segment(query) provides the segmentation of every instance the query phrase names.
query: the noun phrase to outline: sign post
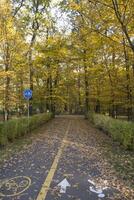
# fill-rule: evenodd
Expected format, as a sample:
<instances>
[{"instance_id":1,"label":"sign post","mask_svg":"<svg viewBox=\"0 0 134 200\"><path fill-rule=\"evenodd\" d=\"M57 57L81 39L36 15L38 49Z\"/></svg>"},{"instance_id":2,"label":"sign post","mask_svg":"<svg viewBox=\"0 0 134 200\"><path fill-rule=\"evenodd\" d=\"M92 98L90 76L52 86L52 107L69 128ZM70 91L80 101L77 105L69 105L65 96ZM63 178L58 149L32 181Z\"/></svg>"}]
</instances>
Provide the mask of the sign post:
<instances>
[{"instance_id":1,"label":"sign post","mask_svg":"<svg viewBox=\"0 0 134 200\"><path fill-rule=\"evenodd\" d=\"M23 91L23 95L24 97L27 101L28 115L28 132L29 130L29 120L30 112L29 107L30 109L29 101L32 97L32 90L28 89L26 89Z\"/></svg>"}]
</instances>

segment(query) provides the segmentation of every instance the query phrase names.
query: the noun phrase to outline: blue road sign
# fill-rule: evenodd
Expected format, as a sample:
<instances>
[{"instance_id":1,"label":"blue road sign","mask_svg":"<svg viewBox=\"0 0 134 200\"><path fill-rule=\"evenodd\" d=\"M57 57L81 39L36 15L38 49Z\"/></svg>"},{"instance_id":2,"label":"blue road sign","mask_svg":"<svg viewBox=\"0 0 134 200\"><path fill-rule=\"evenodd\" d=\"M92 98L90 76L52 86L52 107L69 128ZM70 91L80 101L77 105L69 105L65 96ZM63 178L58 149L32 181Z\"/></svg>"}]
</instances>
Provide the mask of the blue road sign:
<instances>
[{"instance_id":1,"label":"blue road sign","mask_svg":"<svg viewBox=\"0 0 134 200\"><path fill-rule=\"evenodd\" d=\"M32 95L32 90L28 89L26 89L23 91L23 95L26 100L27 100L31 99Z\"/></svg>"}]
</instances>

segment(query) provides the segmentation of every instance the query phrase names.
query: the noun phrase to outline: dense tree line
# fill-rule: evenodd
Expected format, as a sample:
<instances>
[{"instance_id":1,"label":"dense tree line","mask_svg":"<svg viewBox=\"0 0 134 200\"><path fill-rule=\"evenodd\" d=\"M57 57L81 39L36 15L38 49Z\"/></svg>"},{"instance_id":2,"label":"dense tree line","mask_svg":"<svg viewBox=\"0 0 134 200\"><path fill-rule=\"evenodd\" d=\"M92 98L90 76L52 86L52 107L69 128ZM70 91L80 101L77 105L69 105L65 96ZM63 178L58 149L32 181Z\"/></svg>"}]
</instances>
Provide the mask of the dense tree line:
<instances>
[{"instance_id":1,"label":"dense tree line","mask_svg":"<svg viewBox=\"0 0 134 200\"><path fill-rule=\"evenodd\" d=\"M55 6L51 1L45 0L2 0L0 3L0 109L3 114L5 120L8 119L9 113L15 112L18 116L26 112L26 102L23 97L22 93L25 88L29 88L33 90L33 97L30 101L30 110L31 114L38 111L43 112L48 110L57 113L63 112L70 113L86 113L90 111L94 111L98 113L107 113L115 118L119 115L125 115L130 120L134 119L134 49L133 20L134 2L121 0L73 0L61 1ZM58 27L58 20L63 20L58 18L58 13L65 14L68 25L63 29ZM53 16L53 8L59 10L57 15Z\"/></svg>"}]
</instances>

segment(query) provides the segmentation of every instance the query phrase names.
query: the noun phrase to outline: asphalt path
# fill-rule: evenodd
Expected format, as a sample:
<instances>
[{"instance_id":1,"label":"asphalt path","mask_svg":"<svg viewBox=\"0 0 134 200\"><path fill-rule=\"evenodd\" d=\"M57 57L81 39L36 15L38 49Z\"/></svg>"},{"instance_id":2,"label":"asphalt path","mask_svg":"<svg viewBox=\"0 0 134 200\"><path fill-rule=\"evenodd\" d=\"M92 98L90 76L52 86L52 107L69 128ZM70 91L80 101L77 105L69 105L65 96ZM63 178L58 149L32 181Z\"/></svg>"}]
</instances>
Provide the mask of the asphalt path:
<instances>
[{"instance_id":1,"label":"asphalt path","mask_svg":"<svg viewBox=\"0 0 134 200\"><path fill-rule=\"evenodd\" d=\"M60 116L52 120L45 125L32 143L31 145L14 155L0 166L0 200L72 200L98 200L102 199L107 200L124 200L126 199L119 189L113 183L112 169L110 169L106 160L102 159L97 135L95 131L83 117L77 116Z\"/></svg>"}]
</instances>

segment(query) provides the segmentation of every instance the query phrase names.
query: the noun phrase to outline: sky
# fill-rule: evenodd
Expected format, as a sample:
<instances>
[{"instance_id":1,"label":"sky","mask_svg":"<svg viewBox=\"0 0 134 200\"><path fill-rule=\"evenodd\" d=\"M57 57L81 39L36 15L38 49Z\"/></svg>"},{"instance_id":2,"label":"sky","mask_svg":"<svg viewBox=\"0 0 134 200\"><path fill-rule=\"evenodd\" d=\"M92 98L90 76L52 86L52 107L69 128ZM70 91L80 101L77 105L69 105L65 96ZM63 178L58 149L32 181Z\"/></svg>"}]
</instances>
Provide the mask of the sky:
<instances>
[{"instance_id":1,"label":"sky","mask_svg":"<svg viewBox=\"0 0 134 200\"><path fill-rule=\"evenodd\" d=\"M71 24L67 15L67 13L63 12L62 13L60 8L61 7L55 6L63 0L52 0L53 6L53 8L51 10L52 17L56 19L54 20L56 20L58 29L62 31L66 34L70 33L71 29Z\"/></svg>"}]
</instances>

